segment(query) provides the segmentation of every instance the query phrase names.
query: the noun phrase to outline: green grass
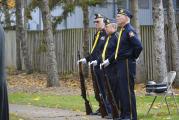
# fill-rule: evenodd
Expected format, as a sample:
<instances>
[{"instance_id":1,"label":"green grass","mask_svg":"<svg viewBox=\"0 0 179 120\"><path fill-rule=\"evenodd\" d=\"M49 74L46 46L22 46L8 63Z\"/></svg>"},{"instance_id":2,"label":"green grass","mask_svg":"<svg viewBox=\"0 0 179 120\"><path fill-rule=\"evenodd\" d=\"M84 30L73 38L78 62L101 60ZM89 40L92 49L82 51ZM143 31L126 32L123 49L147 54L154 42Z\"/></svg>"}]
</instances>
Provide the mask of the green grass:
<instances>
[{"instance_id":1,"label":"green grass","mask_svg":"<svg viewBox=\"0 0 179 120\"><path fill-rule=\"evenodd\" d=\"M10 94L9 97L10 103L19 104L25 104L38 106L54 108L68 109L76 111L84 111L84 102L81 96L59 96L42 94L34 93L35 94L23 93L12 93L14 94ZM137 98L137 108L139 120L179 120L179 114L176 113L176 108L175 110L173 99L172 99L169 97L167 98L170 104L170 108L173 109L172 115L170 117L168 114L167 108L165 104L162 105L162 109L157 113L157 111L159 107L159 102L161 101L161 97L157 98L153 108L148 116L146 116L146 113L153 99L153 97L139 96ZM90 100L93 106L94 112L98 107L98 105L93 96L90 96ZM177 102L179 106L179 96L176 97L177 101Z\"/></svg>"},{"instance_id":2,"label":"green grass","mask_svg":"<svg viewBox=\"0 0 179 120\"><path fill-rule=\"evenodd\" d=\"M82 96L59 96L51 95L39 94L35 94L19 93L9 94L9 99L10 103L19 104L25 104L39 106L53 108L57 108L68 109L76 111L84 111L83 100L81 97ZM90 100L93 105L94 109L97 109L97 103L93 97L90 97Z\"/></svg>"},{"instance_id":3,"label":"green grass","mask_svg":"<svg viewBox=\"0 0 179 120\"><path fill-rule=\"evenodd\" d=\"M141 120L179 120L179 114L177 114L173 99L170 98L172 97L167 97L167 100L170 106L169 107L171 110L171 115L168 114L168 112L167 107L165 103L162 104L162 108L160 109L159 110L160 106L160 103L162 99L161 97L157 97L157 98L148 116L146 116L146 114L152 102L154 97L152 96L148 97L150 96L145 97L147 96L138 96L137 99L137 106L138 116L140 119ZM177 103L179 106L179 96L176 97Z\"/></svg>"}]
</instances>

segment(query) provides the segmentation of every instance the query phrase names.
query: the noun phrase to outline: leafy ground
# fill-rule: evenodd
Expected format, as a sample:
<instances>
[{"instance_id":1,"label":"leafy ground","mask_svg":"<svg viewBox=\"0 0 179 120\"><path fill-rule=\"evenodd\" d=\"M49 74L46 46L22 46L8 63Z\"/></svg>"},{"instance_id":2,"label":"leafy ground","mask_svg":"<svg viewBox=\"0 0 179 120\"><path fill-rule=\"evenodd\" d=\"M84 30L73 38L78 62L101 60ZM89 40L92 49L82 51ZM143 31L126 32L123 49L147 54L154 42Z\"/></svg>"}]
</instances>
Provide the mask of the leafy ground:
<instances>
[{"instance_id":1,"label":"leafy ground","mask_svg":"<svg viewBox=\"0 0 179 120\"><path fill-rule=\"evenodd\" d=\"M44 74L35 73L31 75L28 75L24 73L20 73L20 74L13 75L9 75L8 77L8 81L9 97L10 103L17 104L22 104L39 106L46 107L54 108L69 109L76 111L84 111L84 106L83 101L80 95L80 86L79 79L77 75L67 75L60 78L60 87L50 88L46 88L46 80L47 76ZM158 99L151 112L153 114L148 114L150 115L146 117L146 112L149 107L151 102L152 102L152 97L146 97L145 94L145 90L144 85L140 84L136 86L137 100L137 105L138 115L140 120L156 120L160 119L162 120L166 119L177 120L179 119L179 115L176 114L175 110L170 117L168 114L166 105L162 105L162 109L158 114L156 111L159 107L159 103L161 99L161 98ZM89 78L87 85L87 86L91 101L94 109L97 109L98 105L93 96L93 92L92 85ZM173 102L171 102L172 104L170 105L173 110L174 106ZM177 101L179 105L179 97L177 97ZM169 97L169 101L172 101L171 98ZM176 88L176 93L178 93L178 91Z\"/></svg>"},{"instance_id":2,"label":"leafy ground","mask_svg":"<svg viewBox=\"0 0 179 120\"><path fill-rule=\"evenodd\" d=\"M76 74L74 74L64 75L60 77L60 87L54 87L46 88L47 75L45 74L33 73L35 74L28 75L24 73L20 73L16 74L9 74L7 78L8 84L8 89L10 93L20 92L35 93L44 93L56 95L80 95L80 87L79 76ZM143 84L137 84L135 88L136 92L138 95L142 95L145 94L145 89ZM87 81L86 86L87 84L88 93L91 95L93 95L93 90L91 78L90 77Z\"/></svg>"},{"instance_id":3,"label":"leafy ground","mask_svg":"<svg viewBox=\"0 0 179 120\"><path fill-rule=\"evenodd\" d=\"M12 113L11 112L10 117L9 119L12 120L24 120L24 118L18 116L17 114ZM26 120L27 120L27 119L26 118Z\"/></svg>"}]
</instances>

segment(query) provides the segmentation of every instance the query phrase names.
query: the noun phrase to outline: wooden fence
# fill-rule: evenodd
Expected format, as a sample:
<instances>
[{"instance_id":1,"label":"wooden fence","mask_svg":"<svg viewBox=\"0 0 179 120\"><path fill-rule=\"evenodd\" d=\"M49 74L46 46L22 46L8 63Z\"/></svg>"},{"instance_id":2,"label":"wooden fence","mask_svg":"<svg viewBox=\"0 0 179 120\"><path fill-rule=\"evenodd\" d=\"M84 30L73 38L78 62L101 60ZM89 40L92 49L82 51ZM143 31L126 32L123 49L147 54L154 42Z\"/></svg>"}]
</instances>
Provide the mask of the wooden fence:
<instances>
[{"instance_id":1,"label":"wooden fence","mask_svg":"<svg viewBox=\"0 0 179 120\"><path fill-rule=\"evenodd\" d=\"M66 73L70 73L77 72L77 67L76 63L77 59L77 52L79 49L82 55L82 51L83 45L82 43L83 29L69 29L65 30L57 31L54 36L54 39L56 47L56 52L58 67L59 73L65 74ZM32 31L28 33L28 44L30 59L32 63L34 70L41 71L46 71L47 69L47 54L44 52L42 52L43 48L45 48L44 43L43 31ZM144 50L143 49L145 66L147 73L147 79L153 79L154 72L153 71L153 49L153 27L151 26L141 26L141 38ZM7 66L16 66L16 61L15 63L16 57L16 52L15 31L6 31L6 61ZM167 60L168 70L172 69L171 68L171 49L167 29L165 30L166 40L166 47L167 56L166 54ZM94 28L90 28L89 37L89 42L90 40L89 46L91 49L91 45L95 30Z\"/></svg>"}]
</instances>

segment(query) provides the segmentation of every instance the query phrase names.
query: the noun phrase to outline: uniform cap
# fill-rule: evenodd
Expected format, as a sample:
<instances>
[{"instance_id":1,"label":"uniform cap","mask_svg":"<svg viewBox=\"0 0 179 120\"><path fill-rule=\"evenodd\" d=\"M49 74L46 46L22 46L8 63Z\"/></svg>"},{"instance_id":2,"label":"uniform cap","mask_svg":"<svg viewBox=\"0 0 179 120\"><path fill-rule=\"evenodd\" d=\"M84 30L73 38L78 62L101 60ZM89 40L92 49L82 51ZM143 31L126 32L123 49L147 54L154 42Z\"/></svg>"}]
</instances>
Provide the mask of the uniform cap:
<instances>
[{"instance_id":1,"label":"uniform cap","mask_svg":"<svg viewBox=\"0 0 179 120\"><path fill-rule=\"evenodd\" d=\"M125 9L118 8L117 10L117 14L121 14L127 16L131 19L133 16L130 12L131 11L129 11Z\"/></svg>"},{"instance_id":2,"label":"uniform cap","mask_svg":"<svg viewBox=\"0 0 179 120\"><path fill-rule=\"evenodd\" d=\"M100 14L95 14L95 18L94 19L102 18L104 17Z\"/></svg>"},{"instance_id":3,"label":"uniform cap","mask_svg":"<svg viewBox=\"0 0 179 120\"><path fill-rule=\"evenodd\" d=\"M104 20L105 25L107 25L111 23L116 23L116 21L112 19L106 18Z\"/></svg>"}]
</instances>

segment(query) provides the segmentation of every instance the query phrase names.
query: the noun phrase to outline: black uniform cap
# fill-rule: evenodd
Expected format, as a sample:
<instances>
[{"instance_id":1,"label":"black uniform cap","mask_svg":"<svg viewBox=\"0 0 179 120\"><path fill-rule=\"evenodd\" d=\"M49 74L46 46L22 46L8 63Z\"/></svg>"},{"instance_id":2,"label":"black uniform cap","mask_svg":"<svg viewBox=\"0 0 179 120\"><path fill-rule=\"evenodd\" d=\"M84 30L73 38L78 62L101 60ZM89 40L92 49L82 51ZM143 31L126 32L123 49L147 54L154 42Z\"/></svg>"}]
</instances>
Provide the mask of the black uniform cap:
<instances>
[{"instance_id":1,"label":"black uniform cap","mask_svg":"<svg viewBox=\"0 0 179 120\"><path fill-rule=\"evenodd\" d=\"M94 19L102 18L104 17L100 14L95 14L95 18Z\"/></svg>"},{"instance_id":2,"label":"black uniform cap","mask_svg":"<svg viewBox=\"0 0 179 120\"><path fill-rule=\"evenodd\" d=\"M118 8L117 10L117 14L121 14L127 16L131 19L133 16L130 12L131 11L129 11L125 9Z\"/></svg>"},{"instance_id":3,"label":"black uniform cap","mask_svg":"<svg viewBox=\"0 0 179 120\"><path fill-rule=\"evenodd\" d=\"M115 20L107 18L105 18L104 21L105 25L107 25L111 23L116 23Z\"/></svg>"}]
</instances>

